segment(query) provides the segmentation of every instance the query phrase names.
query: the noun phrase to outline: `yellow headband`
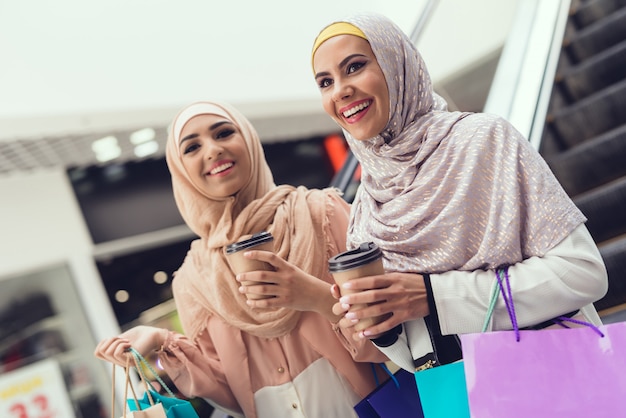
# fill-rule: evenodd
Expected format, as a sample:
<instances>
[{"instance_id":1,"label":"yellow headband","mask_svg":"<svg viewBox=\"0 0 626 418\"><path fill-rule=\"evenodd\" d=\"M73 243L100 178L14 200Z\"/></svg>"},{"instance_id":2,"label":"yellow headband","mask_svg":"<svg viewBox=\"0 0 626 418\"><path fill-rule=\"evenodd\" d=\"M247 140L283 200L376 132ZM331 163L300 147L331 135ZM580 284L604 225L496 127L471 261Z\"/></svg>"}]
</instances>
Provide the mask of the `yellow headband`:
<instances>
[{"instance_id":1,"label":"yellow headband","mask_svg":"<svg viewBox=\"0 0 626 418\"><path fill-rule=\"evenodd\" d=\"M364 33L357 27L350 23L346 22L336 22L329 25L322 30L319 34L315 40L311 55L312 64L313 66L313 58L319 46L327 40L335 36L342 35L352 35L360 37L366 40L368 40Z\"/></svg>"}]
</instances>

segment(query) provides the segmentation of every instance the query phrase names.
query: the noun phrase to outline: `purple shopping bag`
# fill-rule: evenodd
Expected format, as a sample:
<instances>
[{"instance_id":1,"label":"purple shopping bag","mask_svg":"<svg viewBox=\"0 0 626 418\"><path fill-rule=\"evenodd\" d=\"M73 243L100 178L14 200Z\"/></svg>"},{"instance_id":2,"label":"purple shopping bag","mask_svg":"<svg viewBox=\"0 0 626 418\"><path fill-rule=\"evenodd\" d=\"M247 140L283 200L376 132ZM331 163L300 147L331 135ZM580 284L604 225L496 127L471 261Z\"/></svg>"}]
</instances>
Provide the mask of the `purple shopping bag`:
<instances>
[{"instance_id":1,"label":"purple shopping bag","mask_svg":"<svg viewBox=\"0 0 626 418\"><path fill-rule=\"evenodd\" d=\"M378 387L371 393L358 403L354 408L360 418L423 418L420 401L413 374L400 368L391 378Z\"/></svg>"},{"instance_id":2,"label":"purple shopping bag","mask_svg":"<svg viewBox=\"0 0 626 418\"><path fill-rule=\"evenodd\" d=\"M460 335L461 340L470 412L472 418L552 418L556 417L581 418L614 418L626 415L626 321L597 327L591 324L571 319L567 319L584 327L520 331L518 327L507 274L505 269L506 284L497 274L501 290L510 315L514 330Z\"/></svg>"}]
</instances>

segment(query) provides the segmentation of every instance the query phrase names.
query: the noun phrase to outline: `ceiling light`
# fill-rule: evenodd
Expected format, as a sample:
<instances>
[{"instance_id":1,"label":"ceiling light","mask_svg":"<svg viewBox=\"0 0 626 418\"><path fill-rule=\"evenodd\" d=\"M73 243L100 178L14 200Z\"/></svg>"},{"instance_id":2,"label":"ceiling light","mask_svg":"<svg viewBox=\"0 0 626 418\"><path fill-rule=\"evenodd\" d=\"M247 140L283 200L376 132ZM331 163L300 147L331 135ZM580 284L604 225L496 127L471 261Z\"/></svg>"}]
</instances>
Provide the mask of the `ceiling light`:
<instances>
[{"instance_id":1,"label":"ceiling light","mask_svg":"<svg viewBox=\"0 0 626 418\"><path fill-rule=\"evenodd\" d=\"M113 160L121 155L121 149L119 146L117 138L114 136L107 136L100 139L93 141L91 147L98 161L103 162Z\"/></svg>"},{"instance_id":2,"label":"ceiling light","mask_svg":"<svg viewBox=\"0 0 626 418\"><path fill-rule=\"evenodd\" d=\"M150 141L154 140L156 136L155 130L151 128L143 128L145 129L138 130L130 134L130 141L132 144L137 145Z\"/></svg>"},{"instance_id":3,"label":"ceiling light","mask_svg":"<svg viewBox=\"0 0 626 418\"><path fill-rule=\"evenodd\" d=\"M168 278L168 276L166 272L162 271L158 271L153 275L153 279L155 283L159 284L163 284L167 282Z\"/></svg>"},{"instance_id":4,"label":"ceiling light","mask_svg":"<svg viewBox=\"0 0 626 418\"><path fill-rule=\"evenodd\" d=\"M157 142L155 141L149 141L136 146L134 149L134 154L139 158L154 154L158 151L159 146Z\"/></svg>"},{"instance_id":5,"label":"ceiling light","mask_svg":"<svg viewBox=\"0 0 626 418\"><path fill-rule=\"evenodd\" d=\"M118 290L115 294L115 300L120 303L124 303L128 301L129 299L129 293L125 290Z\"/></svg>"}]
</instances>

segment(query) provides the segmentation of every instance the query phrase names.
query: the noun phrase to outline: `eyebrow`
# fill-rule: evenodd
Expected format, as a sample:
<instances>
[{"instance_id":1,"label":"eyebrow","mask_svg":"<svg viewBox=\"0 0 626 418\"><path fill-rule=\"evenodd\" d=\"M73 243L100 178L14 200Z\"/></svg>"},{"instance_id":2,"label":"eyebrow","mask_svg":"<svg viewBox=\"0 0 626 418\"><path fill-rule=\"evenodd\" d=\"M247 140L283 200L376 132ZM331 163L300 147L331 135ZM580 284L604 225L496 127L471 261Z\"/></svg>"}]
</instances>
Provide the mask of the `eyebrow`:
<instances>
[{"instance_id":1,"label":"eyebrow","mask_svg":"<svg viewBox=\"0 0 626 418\"><path fill-rule=\"evenodd\" d=\"M215 123L210 126L209 127L209 131L213 131L221 126L225 124L231 124L233 123L227 120L223 120ZM199 136L197 133L193 133L186 136L180 140L179 146L183 144L184 141L194 139L198 137Z\"/></svg>"},{"instance_id":2,"label":"eyebrow","mask_svg":"<svg viewBox=\"0 0 626 418\"><path fill-rule=\"evenodd\" d=\"M355 57L362 57L367 58L367 56L363 54L357 53L348 56L342 60L339 64L338 68L343 68L349 61ZM330 74L327 72L320 72L315 75L315 79L319 78L321 76L327 76Z\"/></svg>"}]
</instances>

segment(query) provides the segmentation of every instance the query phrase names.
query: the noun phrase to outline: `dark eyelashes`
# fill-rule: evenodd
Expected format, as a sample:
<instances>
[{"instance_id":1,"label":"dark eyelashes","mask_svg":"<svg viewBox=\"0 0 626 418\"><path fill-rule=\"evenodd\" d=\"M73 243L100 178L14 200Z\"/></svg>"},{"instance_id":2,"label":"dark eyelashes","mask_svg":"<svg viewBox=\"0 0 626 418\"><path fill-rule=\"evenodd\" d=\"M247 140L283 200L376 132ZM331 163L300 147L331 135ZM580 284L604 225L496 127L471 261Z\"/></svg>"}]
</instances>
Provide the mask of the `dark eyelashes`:
<instances>
[{"instance_id":1,"label":"dark eyelashes","mask_svg":"<svg viewBox=\"0 0 626 418\"><path fill-rule=\"evenodd\" d=\"M197 144L191 144L183 149L183 154L185 154L189 153L193 151L197 148Z\"/></svg>"},{"instance_id":2,"label":"dark eyelashes","mask_svg":"<svg viewBox=\"0 0 626 418\"><path fill-rule=\"evenodd\" d=\"M363 68L366 64L366 62L364 61L357 61L350 63L347 67L346 72L349 74L359 70L359 69Z\"/></svg>"},{"instance_id":3,"label":"dark eyelashes","mask_svg":"<svg viewBox=\"0 0 626 418\"><path fill-rule=\"evenodd\" d=\"M318 87L320 88L324 88L329 86L332 82L330 79L326 78L324 78L318 82Z\"/></svg>"},{"instance_id":4,"label":"dark eyelashes","mask_svg":"<svg viewBox=\"0 0 626 418\"><path fill-rule=\"evenodd\" d=\"M348 75L352 74L358 71L367 65L367 61L363 61L359 60L360 61L355 61L350 63L346 65L345 69L345 73ZM329 78L323 78L317 83L319 88L322 89L327 87L333 84L333 80Z\"/></svg>"},{"instance_id":5,"label":"dark eyelashes","mask_svg":"<svg viewBox=\"0 0 626 418\"><path fill-rule=\"evenodd\" d=\"M215 136L218 139L225 138L229 137L235 133L236 131L233 129L227 128L229 129L225 129L217 133Z\"/></svg>"}]
</instances>

